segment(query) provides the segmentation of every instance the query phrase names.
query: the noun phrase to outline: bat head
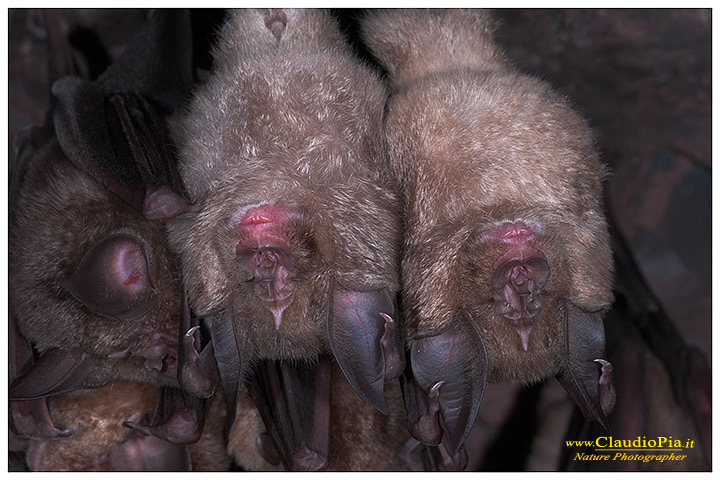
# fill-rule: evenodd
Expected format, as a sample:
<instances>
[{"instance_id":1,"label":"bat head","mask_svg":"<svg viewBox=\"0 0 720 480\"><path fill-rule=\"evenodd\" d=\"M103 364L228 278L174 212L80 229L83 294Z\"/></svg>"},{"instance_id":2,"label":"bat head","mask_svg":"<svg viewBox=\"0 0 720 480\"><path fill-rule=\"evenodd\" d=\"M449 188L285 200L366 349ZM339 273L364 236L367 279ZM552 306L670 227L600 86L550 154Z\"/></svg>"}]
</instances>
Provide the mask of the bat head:
<instances>
[{"instance_id":1,"label":"bat head","mask_svg":"<svg viewBox=\"0 0 720 480\"><path fill-rule=\"evenodd\" d=\"M381 410L387 411L382 392L387 369L400 370L401 330L381 315L395 316L394 296L398 289L397 273L399 224L397 203L390 178L384 167L384 150L380 131L385 92L377 76L353 57L330 13L316 10L243 10L231 12L215 51L215 72L197 92L182 127L180 172L194 209L168 222L169 241L180 258L190 307L208 325L229 411L234 413L242 378L256 363L289 360L315 364L321 356L334 353L353 386ZM387 362L381 343L384 334L388 348L395 352Z\"/></svg>"},{"instance_id":2,"label":"bat head","mask_svg":"<svg viewBox=\"0 0 720 480\"><path fill-rule=\"evenodd\" d=\"M90 376L94 386L115 378L177 384L175 371L178 317L180 310L178 277L173 258L167 250L162 220L185 210L189 206L181 199L179 177L174 170L174 159L162 114L166 114L189 89L189 71L185 49L177 56L164 54L167 43L151 41L156 37L163 39L189 27L187 12L156 12L137 40L106 72L94 82L72 77L61 78L53 86L54 102L46 129L37 131L48 135L42 141L30 134L21 145L24 160L22 182L12 190L17 193L11 236L10 258L11 302L20 332L42 355L49 350L75 352L64 357L73 374L44 366L68 384L47 389L53 375L42 375L32 390L41 396L81 387ZM172 82L161 80L171 73ZM144 50L142 42L154 45ZM153 63L152 71L144 69Z\"/></svg>"},{"instance_id":3,"label":"bat head","mask_svg":"<svg viewBox=\"0 0 720 480\"><path fill-rule=\"evenodd\" d=\"M549 85L513 70L492 38L493 22L487 12L460 10L424 11L380 11L369 14L363 28L364 38L381 63L388 69L393 90L388 103L385 130L392 169L400 181L406 216L403 261L403 306L411 355L413 380L427 398L408 410L419 440L437 441L443 434L435 419L438 409L445 420L452 455L459 449L474 420L487 381L534 382L556 374L566 381L585 413L605 421L598 397L604 394L602 382L609 384L609 370L593 363L604 355L602 312L611 302L612 261L601 201L604 169L597 156L588 126Z\"/></svg>"}]
</instances>

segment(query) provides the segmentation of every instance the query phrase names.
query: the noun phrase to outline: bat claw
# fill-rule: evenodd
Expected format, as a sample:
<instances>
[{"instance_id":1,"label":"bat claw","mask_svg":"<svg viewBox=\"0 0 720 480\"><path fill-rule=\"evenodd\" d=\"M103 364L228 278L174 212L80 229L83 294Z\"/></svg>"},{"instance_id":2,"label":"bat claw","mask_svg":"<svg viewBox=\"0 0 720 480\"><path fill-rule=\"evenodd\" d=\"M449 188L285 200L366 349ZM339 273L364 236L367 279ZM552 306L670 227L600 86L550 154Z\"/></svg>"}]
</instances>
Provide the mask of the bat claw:
<instances>
[{"instance_id":1,"label":"bat claw","mask_svg":"<svg viewBox=\"0 0 720 480\"><path fill-rule=\"evenodd\" d=\"M611 363L604 359L594 359L593 361L601 366L601 374L597 384L599 384L598 393L602 409L605 415L609 415L614 409L616 401L616 393L614 390L612 383L612 377L613 367Z\"/></svg>"},{"instance_id":2,"label":"bat claw","mask_svg":"<svg viewBox=\"0 0 720 480\"><path fill-rule=\"evenodd\" d=\"M380 316L385 320L384 331L381 341L385 363L384 378L386 383L398 378L404 370L406 365L406 361L404 351L404 342L402 330L389 314L380 312Z\"/></svg>"},{"instance_id":3,"label":"bat claw","mask_svg":"<svg viewBox=\"0 0 720 480\"><path fill-rule=\"evenodd\" d=\"M180 339L177 358L177 380L180 386L187 392L195 396L203 398L211 397L214 393L219 380L219 374L217 365L215 361L215 355L213 343L209 342L202 351L198 351L200 325L190 326L192 320L186 295L183 290L182 297L182 309L180 329L180 333L185 330Z\"/></svg>"},{"instance_id":4,"label":"bat claw","mask_svg":"<svg viewBox=\"0 0 720 480\"><path fill-rule=\"evenodd\" d=\"M194 333L200 329L200 326L194 326L187 331L185 335L186 337L190 337L193 336Z\"/></svg>"},{"instance_id":5,"label":"bat claw","mask_svg":"<svg viewBox=\"0 0 720 480\"><path fill-rule=\"evenodd\" d=\"M429 394L424 393L414 378L407 379L404 375L402 378L403 395L405 400L408 417L408 429L413 437L426 445L436 445L441 442L443 433L440 423L439 412L440 412L439 393L439 388L445 381L437 382L430 390Z\"/></svg>"},{"instance_id":6,"label":"bat claw","mask_svg":"<svg viewBox=\"0 0 720 480\"><path fill-rule=\"evenodd\" d=\"M178 382L187 392L199 397L209 397L213 395L217 384L218 378L217 368L215 363L213 347L212 343L208 344L202 351L198 352L195 346L195 339L193 333L200 327L194 327L187 332L183 339L181 354L178 364Z\"/></svg>"}]
</instances>

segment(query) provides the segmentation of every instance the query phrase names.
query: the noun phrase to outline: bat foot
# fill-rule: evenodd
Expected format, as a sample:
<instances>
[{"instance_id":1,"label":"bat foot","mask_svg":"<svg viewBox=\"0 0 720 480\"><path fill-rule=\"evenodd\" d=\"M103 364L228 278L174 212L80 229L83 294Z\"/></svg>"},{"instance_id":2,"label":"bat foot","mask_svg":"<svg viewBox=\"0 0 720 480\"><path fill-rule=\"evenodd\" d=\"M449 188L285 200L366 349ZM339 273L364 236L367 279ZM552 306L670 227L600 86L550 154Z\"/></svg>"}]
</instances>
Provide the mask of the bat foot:
<instances>
[{"instance_id":1,"label":"bat foot","mask_svg":"<svg viewBox=\"0 0 720 480\"><path fill-rule=\"evenodd\" d=\"M180 384L187 392L199 397L207 398L213 395L218 381L218 374L215 362L213 346L210 342L203 350L199 351L196 346L197 344L196 334L200 327L196 326L189 329L182 339L182 355L181 362L178 362L179 367L177 377Z\"/></svg>"},{"instance_id":2,"label":"bat foot","mask_svg":"<svg viewBox=\"0 0 720 480\"><path fill-rule=\"evenodd\" d=\"M384 331L381 342L385 363L384 379L386 383L391 381L399 377L405 369L406 363L404 352L404 346L402 330L389 314L380 312L380 316L385 320Z\"/></svg>"},{"instance_id":3,"label":"bat foot","mask_svg":"<svg viewBox=\"0 0 720 480\"><path fill-rule=\"evenodd\" d=\"M601 374L598 383L599 385L598 392L602 409L605 415L609 415L614 409L616 401L616 393L612 384L612 377L613 367L611 363L604 359L596 359L593 361L601 366Z\"/></svg>"}]
</instances>

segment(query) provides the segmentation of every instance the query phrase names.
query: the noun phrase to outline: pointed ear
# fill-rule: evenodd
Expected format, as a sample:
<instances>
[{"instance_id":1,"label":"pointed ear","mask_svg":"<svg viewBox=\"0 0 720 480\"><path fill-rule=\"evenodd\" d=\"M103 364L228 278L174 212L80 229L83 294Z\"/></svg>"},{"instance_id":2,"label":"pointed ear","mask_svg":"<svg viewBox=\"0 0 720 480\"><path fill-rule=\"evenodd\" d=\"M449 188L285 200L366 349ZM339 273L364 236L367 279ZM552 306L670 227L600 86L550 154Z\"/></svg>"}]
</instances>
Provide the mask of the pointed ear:
<instances>
[{"instance_id":1,"label":"pointed ear","mask_svg":"<svg viewBox=\"0 0 720 480\"><path fill-rule=\"evenodd\" d=\"M161 388L154 416L148 424L143 418L139 423L127 421L122 426L139 431L146 435L151 435L175 444L190 444L195 443L200 439L212 400L193 396L179 389L165 386Z\"/></svg>"},{"instance_id":2,"label":"pointed ear","mask_svg":"<svg viewBox=\"0 0 720 480\"><path fill-rule=\"evenodd\" d=\"M614 406L615 393L611 383L612 365L604 359L605 353L605 332L602 318L603 312L599 309L595 311L586 311L567 301L565 307L565 350L560 372L557 378L573 399L587 419L596 419L606 430L610 430L606 417Z\"/></svg>"}]
</instances>

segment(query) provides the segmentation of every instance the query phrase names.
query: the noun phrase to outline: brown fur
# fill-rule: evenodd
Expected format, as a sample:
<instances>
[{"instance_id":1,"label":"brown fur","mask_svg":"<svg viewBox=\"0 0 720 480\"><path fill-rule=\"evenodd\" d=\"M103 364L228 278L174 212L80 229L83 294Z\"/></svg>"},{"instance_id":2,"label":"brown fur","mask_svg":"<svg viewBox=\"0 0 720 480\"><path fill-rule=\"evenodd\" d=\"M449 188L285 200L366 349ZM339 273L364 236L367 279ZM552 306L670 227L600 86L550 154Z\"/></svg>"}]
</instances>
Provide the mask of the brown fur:
<instances>
[{"instance_id":1,"label":"brown fur","mask_svg":"<svg viewBox=\"0 0 720 480\"><path fill-rule=\"evenodd\" d=\"M332 376L330 435L330 471L378 471L388 469L395 460L404 444L409 439L399 386L397 382L387 384L385 391L390 413L387 418L372 407L362 401L355 393L338 368L334 366ZM260 455L256 444L257 436L266 431L260 415L246 389L243 389L237 411L236 421L230 433L228 444L228 450L238 464L250 471L283 471L282 464L273 466Z\"/></svg>"},{"instance_id":2,"label":"brown fur","mask_svg":"<svg viewBox=\"0 0 720 480\"><path fill-rule=\"evenodd\" d=\"M27 456L29 465L34 471L75 471L104 469L110 466L103 461L102 453L125 442L133 431L121 425L127 421L138 422L143 416L152 415L160 389L148 384L119 381L97 390L51 397L49 407L54 423L61 428L78 428L70 437L31 441ZM214 399L202 437L197 443L189 446L193 471L227 471L231 461L225 452L224 431L224 415L222 399Z\"/></svg>"},{"instance_id":3,"label":"brown fur","mask_svg":"<svg viewBox=\"0 0 720 480\"><path fill-rule=\"evenodd\" d=\"M234 307L252 321L242 324L257 356L271 359L316 357L320 352L329 352L326 328L330 281L361 290L385 288L394 293L399 287L397 267L400 226L397 201L388 175L380 125L386 92L376 76L354 59L333 19L325 12L314 10L232 11L215 50L216 69L206 84L199 90L184 125L180 170L191 200L200 212L169 222L170 243L180 255L190 303L198 315L218 314ZM299 275L293 301L282 313L282 324L276 329L273 315L262 306L237 270L235 249L238 239L232 228L249 206L281 204L301 214L282 235L298 246L296 264ZM330 470L372 470L386 467L395 451L407 438L397 383L387 387L391 410L389 420L359 399L336 367L333 374ZM242 390L230 439L230 452L241 465L250 470L280 470L283 465L271 466L258 454L256 438L265 428L246 390ZM268 27L273 19L287 22L279 37Z\"/></svg>"},{"instance_id":4,"label":"brown fur","mask_svg":"<svg viewBox=\"0 0 720 480\"><path fill-rule=\"evenodd\" d=\"M169 239L180 255L190 303L199 316L227 311L238 300L245 315L253 320L245 332L252 340L256 354L269 358L312 358L327 347L325 327L330 280L334 278L345 285L396 291L399 233L397 201L383 167L385 158L381 144L381 117L385 92L378 78L352 57L335 23L327 13L315 10L283 10L287 25L278 40L266 24L273 12L244 10L232 12L215 51L216 71L198 92L184 125L180 169L191 202L197 205L199 212L169 223ZM282 314L282 325L276 330L271 312L262 307L236 267L235 245L239 242L232 228L248 207L260 204L282 204L300 213L292 231L283 233L299 245L297 268L300 273L293 302Z\"/></svg>"},{"instance_id":5,"label":"brown fur","mask_svg":"<svg viewBox=\"0 0 720 480\"><path fill-rule=\"evenodd\" d=\"M474 10L422 11L418 10L382 10L370 13L363 23L363 36L375 55L390 71L391 93L385 125L391 168L399 180L405 217L405 232L402 263L403 301L408 336L440 331L450 323L459 309L469 312L487 347L490 381L534 381L557 372L563 348L562 317L556 313L566 299L585 309L603 308L611 303L612 262L601 202L602 182L605 172L594 149L589 128L564 99L539 80L515 72L491 38L492 22L487 12ZM543 306L530 336L528 351L524 353L517 334L495 312L492 283L493 265L502 250L486 234L506 221L522 220L538 232L535 246L545 254L551 271L542 299Z\"/></svg>"},{"instance_id":6,"label":"brown fur","mask_svg":"<svg viewBox=\"0 0 720 480\"><path fill-rule=\"evenodd\" d=\"M103 357L141 343L148 333L155 330L162 332L170 340L175 340L180 304L174 260L167 250L163 226L146 220L138 213L102 187L94 180L71 165L54 140L41 152L30 167L18 202L17 219L11 230L9 264L10 301L17 315L20 331L41 353L53 347L71 350L79 350ZM70 276L87 250L98 241L114 233L129 233L144 242L149 264L149 274L157 292L157 300L153 310L137 321L123 321L97 314L83 305L57 284ZM112 377L127 380L154 381L146 371L143 359L131 358L116 361Z\"/></svg>"}]
</instances>

